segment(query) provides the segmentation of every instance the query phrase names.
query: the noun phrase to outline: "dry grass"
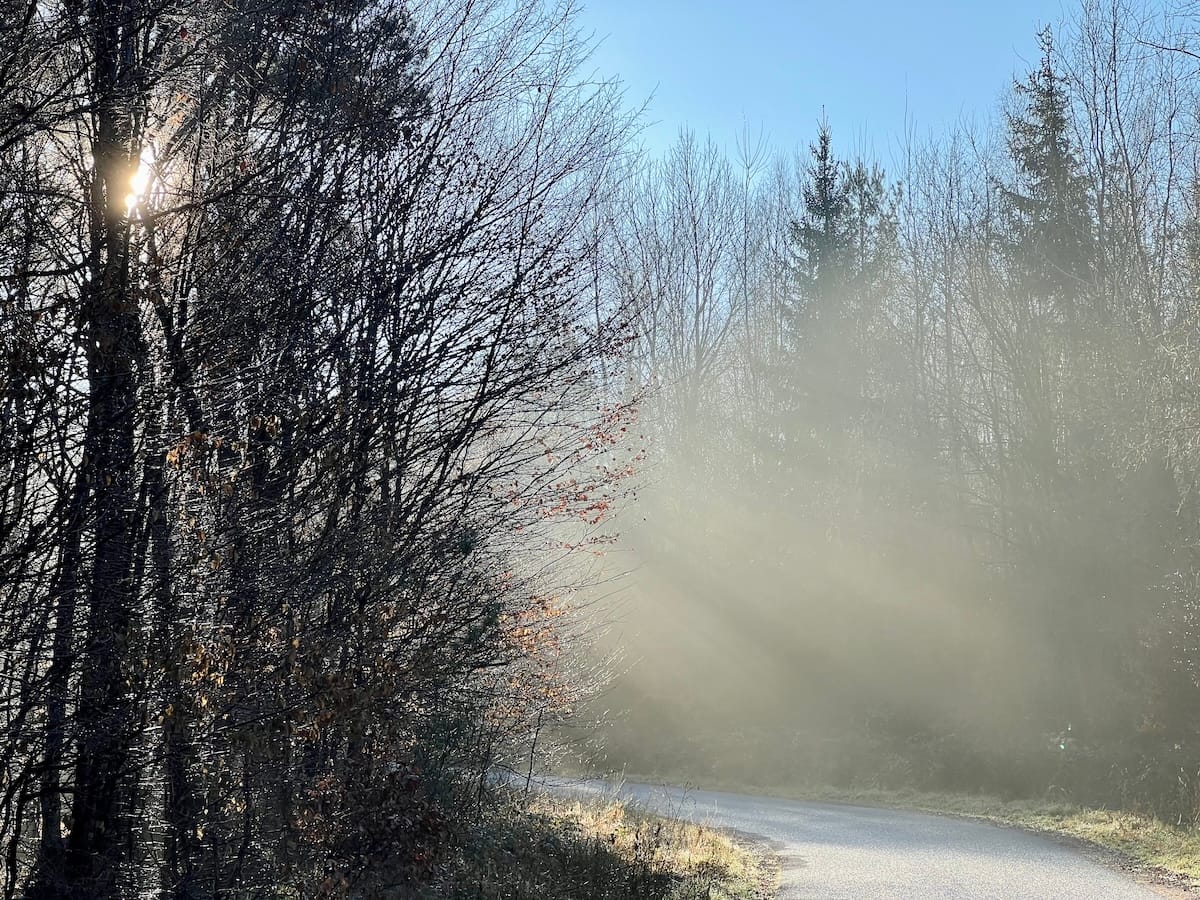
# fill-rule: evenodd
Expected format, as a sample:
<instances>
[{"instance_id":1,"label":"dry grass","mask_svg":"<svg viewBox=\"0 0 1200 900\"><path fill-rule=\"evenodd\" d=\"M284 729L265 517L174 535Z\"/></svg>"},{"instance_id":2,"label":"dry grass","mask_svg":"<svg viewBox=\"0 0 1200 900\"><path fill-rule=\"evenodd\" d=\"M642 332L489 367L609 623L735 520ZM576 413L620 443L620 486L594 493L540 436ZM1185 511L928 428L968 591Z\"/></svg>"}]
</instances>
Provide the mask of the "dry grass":
<instances>
[{"instance_id":1,"label":"dry grass","mask_svg":"<svg viewBox=\"0 0 1200 900\"><path fill-rule=\"evenodd\" d=\"M487 821L439 888L438 896L487 900L711 900L764 900L777 892L777 870L766 848L751 846L727 834L703 826L636 813L620 802L591 802L540 795L524 808L513 808Z\"/></svg>"},{"instance_id":2,"label":"dry grass","mask_svg":"<svg viewBox=\"0 0 1200 900\"><path fill-rule=\"evenodd\" d=\"M620 801L593 803L542 795L532 803L531 812L555 823L558 828L582 841L606 844L631 865L670 875L675 882L668 896L672 898L753 898L769 896L774 883L774 867L762 849L753 847L724 832L688 822L635 813Z\"/></svg>"}]
</instances>

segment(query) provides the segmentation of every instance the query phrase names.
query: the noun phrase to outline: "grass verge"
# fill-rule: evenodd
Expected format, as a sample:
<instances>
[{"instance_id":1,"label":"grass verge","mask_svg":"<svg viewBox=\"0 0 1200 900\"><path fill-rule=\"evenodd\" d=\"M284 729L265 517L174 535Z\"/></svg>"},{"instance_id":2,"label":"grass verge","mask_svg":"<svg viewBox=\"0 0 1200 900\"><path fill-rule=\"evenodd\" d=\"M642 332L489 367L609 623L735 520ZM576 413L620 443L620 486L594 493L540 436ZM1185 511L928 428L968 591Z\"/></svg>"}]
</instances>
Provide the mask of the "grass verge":
<instances>
[{"instance_id":1,"label":"grass verge","mask_svg":"<svg viewBox=\"0 0 1200 900\"><path fill-rule=\"evenodd\" d=\"M540 795L527 805L492 814L473 835L439 889L438 896L478 900L671 900L765 900L776 895L778 870L767 848L753 845L725 833L689 823L641 814L618 802L591 802Z\"/></svg>"}]
</instances>

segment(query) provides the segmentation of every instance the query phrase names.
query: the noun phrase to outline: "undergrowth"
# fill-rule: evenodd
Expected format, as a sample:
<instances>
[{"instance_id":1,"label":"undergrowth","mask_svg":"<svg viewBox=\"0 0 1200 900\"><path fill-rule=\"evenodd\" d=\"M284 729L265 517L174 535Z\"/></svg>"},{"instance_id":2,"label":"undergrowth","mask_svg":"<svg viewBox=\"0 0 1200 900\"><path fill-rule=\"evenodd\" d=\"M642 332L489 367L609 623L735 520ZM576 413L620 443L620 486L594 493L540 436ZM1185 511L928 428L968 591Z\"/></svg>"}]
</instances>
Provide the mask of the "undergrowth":
<instances>
[{"instance_id":1,"label":"undergrowth","mask_svg":"<svg viewBox=\"0 0 1200 900\"><path fill-rule=\"evenodd\" d=\"M764 849L751 846L717 830L689 823L641 814L618 802L587 802L542 796L527 804L515 804L489 812L469 835L435 895L456 900L664 900L760 900L774 896L775 869Z\"/></svg>"}]
</instances>

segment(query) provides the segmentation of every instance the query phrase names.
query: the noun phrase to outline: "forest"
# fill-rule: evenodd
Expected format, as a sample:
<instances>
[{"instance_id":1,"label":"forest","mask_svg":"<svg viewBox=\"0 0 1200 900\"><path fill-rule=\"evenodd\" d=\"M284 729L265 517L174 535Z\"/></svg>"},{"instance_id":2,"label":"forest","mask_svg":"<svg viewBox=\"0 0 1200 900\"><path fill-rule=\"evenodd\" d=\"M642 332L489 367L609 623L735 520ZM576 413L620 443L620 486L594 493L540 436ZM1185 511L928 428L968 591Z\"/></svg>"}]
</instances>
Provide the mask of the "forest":
<instances>
[{"instance_id":1,"label":"forest","mask_svg":"<svg viewBox=\"0 0 1200 900\"><path fill-rule=\"evenodd\" d=\"M0 409L0 834L6 897L391 895L433 881L460 811L477 810L487 768L542 710L570 702L557 626L569 584L558 557L584 551L629 465L617 444L630 404L602 381L632 335L633 319L594 290L599 204L632 122L611 86L578 78L582 49L568 9L538 3L104 0L89 4L13 0L0 11L0 285L3 399Z\"/></svg>"},{"instance_id":2,"label":"forest","mask_svg":"<svg viewBox=\"0 0 1200 900\"><path fill-rule=\"evenodd\" d=\"M730 150L685 132L665 157L647 162L621 204L611 252L615 295L637 313L636 372L649 389L640 416L652 438L637 510L620 526L629 597L614 607L610 648L624 648L610 688L588 711L604 727L593 742L575 741L585 758L636 774L764 786L827 784L1032 796L1144 811L1173 823L1195 824L1200 816L1197 402L1200 266L1197 22L1194 8L1087 0L1037 37L1039 51L994 111L942 135L906 135L889 164L841 152L829 121L817 122L810 146L778 154L749 128Z\"/></svg>"},{"instance_id":3,"label":"forest","mask_svg":"<svg viewBox=\"0 0 1200 900\"><path fill-rule=\"evenodd\" d=\"M585 765L681 780L885 786L1044 797L1144 812L1184 828L1200 824L1200 22L1193 5L1084 0L1037 37L1038 55L996 108L946 134L907 134L889 161L844 151L829 119L814 121L811 147L777 149L750 128L729 145L684 131L665 155L642 147L643 110L615 76L595 72L573 0L0 0L0 879L5 897L484 897L462 881L463 862L505 797L500 774Z\"/></svg>"}]
</instances>

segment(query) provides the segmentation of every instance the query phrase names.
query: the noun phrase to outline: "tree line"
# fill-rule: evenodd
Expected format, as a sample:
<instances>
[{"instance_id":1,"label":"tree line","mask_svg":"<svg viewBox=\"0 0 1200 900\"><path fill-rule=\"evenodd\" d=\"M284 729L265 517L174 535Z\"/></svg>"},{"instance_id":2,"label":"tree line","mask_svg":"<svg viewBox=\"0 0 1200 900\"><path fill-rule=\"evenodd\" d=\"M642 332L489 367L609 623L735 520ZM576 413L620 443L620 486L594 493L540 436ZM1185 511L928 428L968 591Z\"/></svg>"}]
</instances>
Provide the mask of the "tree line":
<instances>
[{"instance_id":1,"label":"tree line","mask_svg":"<svg viewBox=\"0 0 1200 900\"><path fill-rule=\"evenodd\" d=\"M510 0L233 0L8 0L0 10L0 865L5 897L399 896L431 885L497 761L574 701L566 617L574 577L560 561L596 548L607 509L629 476L622 432L632 414L628 395L605 384L605 371L629 344L634 318L598 292L594 275L604 228L597 211L626 148L631 122L614 85L585 78L573 4Z\"/></svg>"},{"instance_id":2,"label":"tree line","mask_svg":"<svg viewBox=\"0 0 1200 900\"><path fill-rule=\"evenodd\" d=\"M1197 730L1198 460L1194 441L1200 215L1194 9L1086 0L1062 26L1040 32L1036 64L1016 79L996 121L929 137L907 136L888 164L844 154L824 119L809 148L778 157L750 131L731 154L686 132L626 195L612 255L612 290L636 308L641 323L633 370L655 387L642 416L654 436L643 508L629 528L644 636L622 685L633 714L606 739L612 760L650 769L1028 794L1049 791L1089 802L1137 804L1180 822L1200 815L1200 735ZM638 732L652 718L660 724L649 744Z\"/></svg>"}]
</instances>

